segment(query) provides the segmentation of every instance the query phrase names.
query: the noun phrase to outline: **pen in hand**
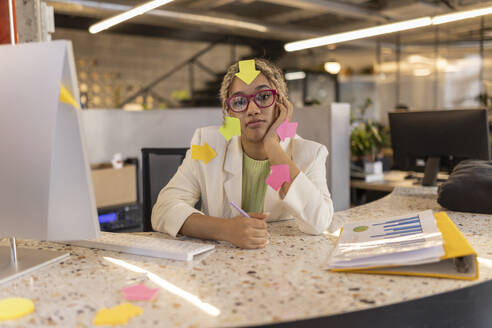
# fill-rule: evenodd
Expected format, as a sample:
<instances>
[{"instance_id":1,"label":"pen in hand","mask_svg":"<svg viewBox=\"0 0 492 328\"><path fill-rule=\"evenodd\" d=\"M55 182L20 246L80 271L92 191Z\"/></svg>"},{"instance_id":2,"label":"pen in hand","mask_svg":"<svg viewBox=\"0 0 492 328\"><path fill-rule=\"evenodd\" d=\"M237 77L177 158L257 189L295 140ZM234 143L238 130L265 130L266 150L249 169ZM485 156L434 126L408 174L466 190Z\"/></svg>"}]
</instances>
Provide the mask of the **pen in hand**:
<instances>
[{"instance_id":1,"label":"pen in hand","mask_svg":"<svg viewBox=\"0 0 492 328\"><path fill-rule=\"evenodd\" d=\"M250 215L248 214L240 207L232 201L230 201L230 204L237 210L238 210L239 213L244 216L250 218ZM270 234L267 232L268 237L270 237ZM269 243L268 239L267 241L267 245Z\"/></svg>"},{"instance_id":2,"label":"pen in hand","mask_svg":"<svg viewBox=\"0 0 492 328\"><path fill-rule=\"evenodd\" d=\"M249 215L242 209L236 204L232 201L230 201L230 204L242 215L246 217L250 218L250 215Z\"/></svg>"}]
</instances>

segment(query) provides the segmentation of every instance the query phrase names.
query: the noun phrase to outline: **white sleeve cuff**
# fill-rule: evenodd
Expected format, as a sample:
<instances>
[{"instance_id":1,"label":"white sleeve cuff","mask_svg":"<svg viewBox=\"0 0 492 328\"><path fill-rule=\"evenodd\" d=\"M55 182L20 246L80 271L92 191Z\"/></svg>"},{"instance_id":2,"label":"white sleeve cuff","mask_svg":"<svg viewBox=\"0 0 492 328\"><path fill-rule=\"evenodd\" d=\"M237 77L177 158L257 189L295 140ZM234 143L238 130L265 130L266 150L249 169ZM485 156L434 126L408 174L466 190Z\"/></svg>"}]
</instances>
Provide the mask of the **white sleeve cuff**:
<instances>
[{"instance_id":1,"label":"white sleeve cuff","mask_svg":"<svg viewBox=\"0 0 492 328\"><path fill-rule=\"evenodd\" d=\"M167 220L160 220L161 226L153 226L154 230L165 232L172 236L172 237L176 237L179 231L188 217L194 213L203 214L202 212L186 204L178 204L171 209L170 208L166 214Z\"/></svg>"},{"instance_id":2,"label":"white sleeve cuff","mask_svg":"<svg viewBox=\"0 0 492 328\"><path fill-rule=\"evenodd\" d=\"M285 204L294 215L296 218L300 230L309 234L319 234L326 230L330 223L333 212L331 201L332 200L326 201L321 192L303 172L300 172L291 184L287 193L284 199Z\"/></svg>"}]
</instances>

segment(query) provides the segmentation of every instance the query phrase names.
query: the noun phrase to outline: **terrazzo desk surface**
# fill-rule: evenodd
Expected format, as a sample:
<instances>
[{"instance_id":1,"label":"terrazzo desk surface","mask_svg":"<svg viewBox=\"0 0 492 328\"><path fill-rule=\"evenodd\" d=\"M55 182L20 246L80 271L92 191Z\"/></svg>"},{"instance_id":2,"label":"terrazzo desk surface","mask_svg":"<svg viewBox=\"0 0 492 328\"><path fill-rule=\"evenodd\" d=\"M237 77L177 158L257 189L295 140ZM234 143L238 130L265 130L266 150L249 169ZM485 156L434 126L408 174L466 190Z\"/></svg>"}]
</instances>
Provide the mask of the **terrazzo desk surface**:
<instances>
[{"instance_id":1,"label":"terrazzo desk surface","mask_svg":"<svg viewBox=\"0 0 492 328\"><path fill-rule=\"evenodd\" d=\"M482 258L480 265L480 279L472 282L447 279L338 273L329 272L326 268L327 258L337 239L329 233L319 236L305 235L298 230L294 221L269 223L271 238L266 248L259 250L242 250L225 243L216 243L216 250L198 260L188 263L69 246L46 242L21 241L19 246L70 251L72 256L63 262L55 264L0 286L0 299L8 297L24 297L32 299L37 307L34 313L18 320L0 323L1 327L92 327L92 321L98 309L112 307L124 302L121 291L122 287L142 282L153 289L160 286L149 279L148 272L199 299L195 304L163 288L152 302L138 301L131 302L143 308L143 315L130 319L128 327L196 327L256 325L325 316L401 302L473 285L492 278L492 216L452 212L448 214ZM385 198L366 205L335 213L331 231L337 230L344 222L386 217L427 209L442 210L436 201L436 188L398 188ZM106 257L118 259L143 269L146 273L139 273L108 261ZM198 306L207 303L220 311L220 315L211 315ZM157 238L162 237L156 233L149 233Z\"/></svg>"}]
</instances>

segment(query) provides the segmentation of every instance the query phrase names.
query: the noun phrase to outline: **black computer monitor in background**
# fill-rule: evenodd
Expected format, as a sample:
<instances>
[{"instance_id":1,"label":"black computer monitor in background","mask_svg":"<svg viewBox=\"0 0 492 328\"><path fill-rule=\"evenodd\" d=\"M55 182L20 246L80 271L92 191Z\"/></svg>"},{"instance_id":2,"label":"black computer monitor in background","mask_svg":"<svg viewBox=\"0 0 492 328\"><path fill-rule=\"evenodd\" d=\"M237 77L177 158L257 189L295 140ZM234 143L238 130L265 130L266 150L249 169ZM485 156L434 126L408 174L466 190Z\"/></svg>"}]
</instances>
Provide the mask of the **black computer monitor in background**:
<instances>
[{"instance_id":1,"label":"black computer monitor in background","mask_svg":"<svg viewBox=\"0 0 492 328\"><path fill-rule=\"evenodd\" d=\"M407 171L416 171L418 162L424 160L425 166L423 185L435 185L441 162L450 170L460 161L466 159L473 159L490 160L490 152L489 127L486 108L476 110L448 110L389 113L389 119L392 145L394 154L394 168Z\"/></svg>"}]
</instances>

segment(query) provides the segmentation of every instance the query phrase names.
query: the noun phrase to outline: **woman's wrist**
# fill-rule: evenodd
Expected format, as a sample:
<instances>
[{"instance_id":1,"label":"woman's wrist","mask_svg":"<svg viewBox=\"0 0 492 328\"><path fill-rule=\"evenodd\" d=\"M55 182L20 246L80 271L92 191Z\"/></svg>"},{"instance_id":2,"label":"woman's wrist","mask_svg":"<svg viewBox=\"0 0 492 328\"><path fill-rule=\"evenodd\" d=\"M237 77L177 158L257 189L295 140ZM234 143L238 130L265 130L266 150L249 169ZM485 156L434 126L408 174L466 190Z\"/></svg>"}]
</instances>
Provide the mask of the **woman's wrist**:
<instances>
[{"instance_id":1,"label":"woman's wrist","mask_svg":"<svg viewBox=\"0 0 492 328\"><path fill-rule=\"evenodd\" d=\"M195 237L199 238L216 240L227 241L230 235L229 226L229 220L221 218L208 216L198 213L192 213L187 219L180 230L180 233L191 237Z\"/></svg>"},{"instance_id":2,"label":"woman's wrist","mask_svg":"<svg viewBox=\"0 0 492 328\"><path fill-rule=\"evenodd\" d=\"M278 149L281 149L280 144L278 138L270 137L269 138L265 138L265 139L263 142L264 149L266 154L267 154L268 158L271 158L271 155L276 152L278 152Z\"/></svg>"}]
</instances>

